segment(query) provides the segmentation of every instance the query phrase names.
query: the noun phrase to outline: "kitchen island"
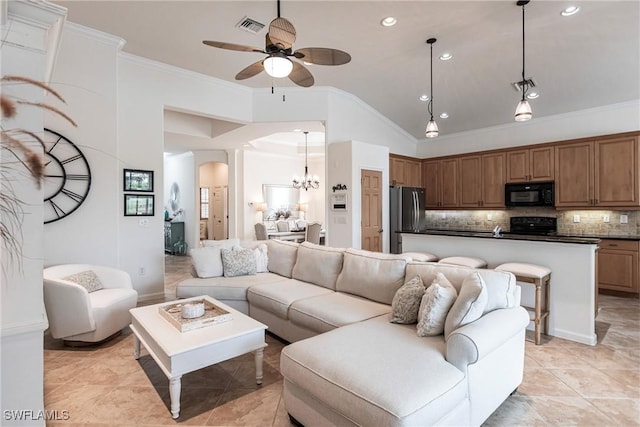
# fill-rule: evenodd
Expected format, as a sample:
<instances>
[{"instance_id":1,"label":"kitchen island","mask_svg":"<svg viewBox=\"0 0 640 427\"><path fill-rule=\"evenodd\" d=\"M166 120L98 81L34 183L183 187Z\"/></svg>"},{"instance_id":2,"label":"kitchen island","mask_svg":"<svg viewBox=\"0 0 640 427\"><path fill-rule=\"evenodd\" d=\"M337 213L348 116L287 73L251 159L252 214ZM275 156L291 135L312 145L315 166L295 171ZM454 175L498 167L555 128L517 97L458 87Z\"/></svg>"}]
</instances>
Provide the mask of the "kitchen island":
<instances>
[{"instance_id":1,"label":"kitchen island","mask_svg":"<svg viewBox=\"0 0 640 427\"><path fill-rule=\"evenodd\" d=\"M441 258L452 256L465 256L478 257L487 261L489 269L507 262L519 262L536 264L551 268L549 331L550 335L590 345L596 345L595 320L597 308L596 265L596 252L598 248L599 238L589 238L554 236L535 236L508 234L495 238L491 232L461 232L445 230L428 230L415 233L402 233L402 252L430 252ZM522 305L533 306L534 296L533 286L522 286Z\"/></svg>"}]
</instances>

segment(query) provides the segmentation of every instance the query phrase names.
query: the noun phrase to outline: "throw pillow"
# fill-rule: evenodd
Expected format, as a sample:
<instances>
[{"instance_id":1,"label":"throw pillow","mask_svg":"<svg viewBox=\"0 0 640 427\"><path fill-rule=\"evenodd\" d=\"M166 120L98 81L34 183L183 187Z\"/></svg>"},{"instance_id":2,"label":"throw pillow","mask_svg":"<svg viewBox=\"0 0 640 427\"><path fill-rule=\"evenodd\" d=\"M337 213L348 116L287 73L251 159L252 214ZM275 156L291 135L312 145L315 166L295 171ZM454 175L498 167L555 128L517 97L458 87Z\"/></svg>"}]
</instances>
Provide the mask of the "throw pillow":
<instances>
[{"instance_id":1,"label":"throw pillow","mask_svg":"<svg viewBox=\"0 0 640 427\"><path fill-rule=\"evenodd\" d=\"M268 272L268 252L267 245L263 243L254 249L253 249L256 260L256 273Z\"/></svg>"},{"instance_id":2,"label":"throw pillow","mask_svg":"<svg viewBox=\"0 0 640 427\"><path fill-rule=\"evenodd\" d=\"M456 290L447 278L441 273L437 273L436 277L425 292L420 305L418 316L417 335L421 337L439 335L443 333L448 312L456 300L457 294Z\"/></svg>"},{"instance_id":3,"label":"throw pillow","mask_svg":"<svg viewBox=\"0 0 640 427\"><path fill-rule=\"evenodd\" d=\"M420 306L420 302L425 290L423 283L420 276L415 276L398 289L395 294L392 301L392 316L391 323L408 324L416 323L418 316L418 311Z\"/></svg>"},{"instance_id":4,"label":"throw pillow","mask_svg":"<svg viewBox=\"0 0 640 427\"><path fill-rule=\"evenodd\" d=\"M225 277L232 277L246 275L256 275L256 260L254 252L252 249L247 249L235 250L223 248L222 247L221 252L224 274Z\"/></svg>"},{"instance_id":5,"label":"throw pillow","mask_svg":"<svg viewBox=\"0 0 640 427\"><path fill-rule=\"evenodd\" d=\"M445 340L456 329L474 321L481 317L488 302L488 293L486 285L484 281L478 272L474 272L465 278L462 283L458 297L449 312L446 319L445 326Z\"/></svg>"},{"instance_id":6,"label":"throw pillow","mask_svg":"<svg viewBox=\"0 0 640 427\"><path fill-rule=\"evenodd\" d=\"M223 275L223 266L221 256L221 246L210 246L201 248L191 249L190 252L193 267L194 267L199 278L219 277Z\"/></svg>"},{"instance_id":7,"label":"throw pillow","mask_svg":"<svg viewBox=\"0 0 640 427\"><path fill-rule=\"evenodd\" d=\"M82 286L90 293L105 288L101 282L95 272L91 270L87 270L62 278L64 280L70 281L77 284Z\"/></svg>"}]
</instances>

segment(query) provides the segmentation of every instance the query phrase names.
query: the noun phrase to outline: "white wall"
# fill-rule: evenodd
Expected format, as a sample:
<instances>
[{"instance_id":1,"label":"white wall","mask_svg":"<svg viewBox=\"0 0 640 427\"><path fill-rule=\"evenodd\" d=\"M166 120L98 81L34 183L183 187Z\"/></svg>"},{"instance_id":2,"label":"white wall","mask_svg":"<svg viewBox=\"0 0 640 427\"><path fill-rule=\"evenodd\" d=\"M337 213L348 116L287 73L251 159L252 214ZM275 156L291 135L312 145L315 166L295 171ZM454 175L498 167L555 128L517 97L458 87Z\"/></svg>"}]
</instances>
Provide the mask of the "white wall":
<instances>
[{"instance_id":1,"label":"white wall","mask_svg":"<svg viewBox=\"0 0 640 427\"><path fill-rule=\"evenodd\" d=\"M552 116L534 118L529 121L510 124L444 136L418 143L417 157L423 158L510 147L601 135L640 130L640 100L630 102L605 106Z\"/></svg>"},{"instance_id":2,"label":"white wall","mask_svg":"<svg viewBox=\"0 0 640 427\"><path fill-rule=\"evenodd\" d=\"M43 190L37 187L30 175L5 150L1 150L2 176L0 187L3 196L10 195L9 184L20 201L24 213L21 224L12 223L6 212L0 210L0 222L18 239L21 253L8 250L3 241L0 246L2 271L0 275L0 382L0 403L3 426L45 426L45 420L37 417L38 411L44 410L43 387L43 332L48 326L44 311L42 278L44 237L43 232ZM56 6L32 2L6 2L1 6L8 14L2 16L2 48L0 52L3 75L17 75L45 82L49 81L48 66L52 64L57 52L55 41L66 16L66 11ZM37 133L42 131L45 113L43 109L19 106L17 116L12 120L2 119L2 130L21 128ZM3 84L2 92L4 96L36 102L46 101L43 90L31 85L19 84ZM26 138L28 144L38 155L43 155L43 151L35 141ZM11 416L12 412L4 411L22 411L23 417ZM34 411L32 416L28 416L24 411Z\"/></svg>"},{"instance_id":3,"label":"white wall","mask_svg":"<svg viewBox=\"0 0 640 427\"><path fill-rule=\"evenodd\" d=\"M325 211L327 203L327 200L325 196L327 191L326 186L325 160L327 156L309 158L308 162L309 172L319 176L320 184L318 189L301 190L300 197L300 202L306 205L307 210L304 214L304 218L308 221L317 221L326 226L326 220ZM300 171L296 173L301 176L304 171Z\"/></svg>"},{"instance_id":4,"label":"white wall","mask_svg":"<svg viewBox=\"0 0 640 427\"><path fill-rule=\"evenodd\" d=\"M157 209L161 209L163 214L164 208L168 211L170 216L173 217L173 212L169 203L170 189L174 183L178 185L180 195L179 197L178 208L184 210L183 217L185 237L188 249L199 247L199 208L197 194L197 179L198 172L194 165L194 158L193 153L188 152L177 155L166 155L164 159L164 206L158 205Z\"/></svg>"}]
</instances>

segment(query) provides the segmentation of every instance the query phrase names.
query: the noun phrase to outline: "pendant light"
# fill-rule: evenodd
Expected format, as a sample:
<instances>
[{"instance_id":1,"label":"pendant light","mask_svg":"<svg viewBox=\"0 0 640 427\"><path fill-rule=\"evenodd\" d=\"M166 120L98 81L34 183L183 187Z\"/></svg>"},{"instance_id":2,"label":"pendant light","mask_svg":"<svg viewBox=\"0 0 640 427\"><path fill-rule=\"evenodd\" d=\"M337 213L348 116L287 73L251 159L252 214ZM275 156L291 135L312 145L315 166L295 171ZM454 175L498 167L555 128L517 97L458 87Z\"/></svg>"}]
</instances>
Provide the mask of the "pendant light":
<instances>
[{"instance_id":1,"label":"pendant light","mask_svg":"<svg viewBox=\"0 0 640 427\"><path fill-rule=\"evenodd\" d=\"M302 178L301 178L296 175L293 179L293 187L297 189L303 188L306 192L309 188L318 189L319 187L319 177L316 175L311 175L308 171L308 143L307 139L309 131L304 131L305 139L305 163L304 174Z\"/></svg>"},{"instance_id":2,"label":"pendant light","mask_svg":"<svg viewBox=\"0 0 640 427\"><path fill-rule=\"evenodd\" d=\"M522 80L520 83L522 91L522 97L517 106L514 117L516 121L526 121L532 119L532 112L531 107L526 97L526 93L529 88L529 85L525 77L525 5L529 3L529 0L519 0L516 4L522 7Z\"/></svg>"},{"instance_id":3,"label":"pendant light","mask_svg":"<svg viewBox=\"0 0 640 427\"><path fill-rule=\"evenodd\" d=\"M430 115L430 119L426 127L426 131L425 136L428 138L432 138L437 137L439 132L438 127L434 119L433 114L433 44L438 40L435 38L431 38L426 41L430 46L430 99L428 105L428 111Z\"/></svg>"}]
</instances>

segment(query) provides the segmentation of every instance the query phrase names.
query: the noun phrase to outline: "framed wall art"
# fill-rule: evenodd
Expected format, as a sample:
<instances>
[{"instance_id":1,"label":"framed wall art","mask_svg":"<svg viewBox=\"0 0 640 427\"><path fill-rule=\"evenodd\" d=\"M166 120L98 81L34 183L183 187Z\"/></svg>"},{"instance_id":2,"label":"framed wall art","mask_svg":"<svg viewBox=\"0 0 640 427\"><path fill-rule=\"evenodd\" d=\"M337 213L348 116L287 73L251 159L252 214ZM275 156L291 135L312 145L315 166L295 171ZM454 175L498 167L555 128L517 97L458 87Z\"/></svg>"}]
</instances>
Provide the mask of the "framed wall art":
<instances>
[{"instance_id":1,"label":"framed wall art","mask_svg":"<svg viewBox=\"0 0 640 427\"><path fill-rule=\"evenodd\" d=\"M147 170L124 169L123 178L123 190L126 191L149 192L153 192L154 184L154 172Z\"/></svg>"},{"instance_id":2,"label":"framed wall art","mask_svg":"<svg viewBox=\"0 0 640 427\"><path fill-rule=\"evenodd\" d=\"M124 216L154 216L154 195L124 194Z\"/></svg>"}]
</instances>

